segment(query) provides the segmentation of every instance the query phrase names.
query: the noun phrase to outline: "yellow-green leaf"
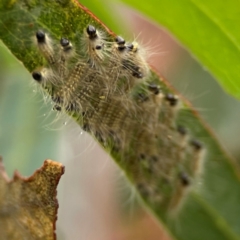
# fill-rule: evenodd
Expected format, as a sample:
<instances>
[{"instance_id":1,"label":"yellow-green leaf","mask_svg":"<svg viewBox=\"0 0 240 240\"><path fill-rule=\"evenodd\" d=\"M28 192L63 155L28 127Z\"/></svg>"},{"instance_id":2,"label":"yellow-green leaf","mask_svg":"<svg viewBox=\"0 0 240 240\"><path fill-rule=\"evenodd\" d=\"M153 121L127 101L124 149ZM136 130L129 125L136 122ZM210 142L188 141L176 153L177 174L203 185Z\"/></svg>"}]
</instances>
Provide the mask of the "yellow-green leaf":
<instances>
[{"instance_id":1,"label":"yellow-green leaf","mask_svg":"<svg viewBox=\"0 0 240 240\"><path fill-rule=\"evenodd\" d=\"M187 47L204 66L207 69L214 75L225 90L235 97L240 98L240 34L239 30L240 14L239 15L240 2L236 0L224 1L213 0L209 1L205 0L159 0L152 0L147 3L143 1L131 0L122 0L126 3L139 10L158 23L164 26L174 34L183 45Z\"/></svg>"}]
</instances>

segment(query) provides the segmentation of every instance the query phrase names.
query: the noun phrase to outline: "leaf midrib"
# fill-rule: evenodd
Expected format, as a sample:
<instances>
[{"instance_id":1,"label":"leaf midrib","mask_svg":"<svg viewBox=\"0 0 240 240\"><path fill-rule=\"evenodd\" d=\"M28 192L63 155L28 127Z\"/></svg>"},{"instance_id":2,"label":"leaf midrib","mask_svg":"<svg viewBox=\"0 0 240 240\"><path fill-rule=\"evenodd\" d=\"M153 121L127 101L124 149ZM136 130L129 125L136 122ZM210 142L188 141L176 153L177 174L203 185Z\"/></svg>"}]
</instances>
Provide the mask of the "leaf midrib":
<instances>
[{"instance_id":1,"label":"leaf midrib","mask_svg":"<svg viewBox=\"0 0 240 240\"><path fill-rule=\"evenodd\" d=\"M220 232L222 232L224 236L226 236L228 240L239 240L239 236L234 233L233 229L229 225L225 219L221 216L219 212L218 212L211 206L200 196L196 193L194 192L192 192L190 193L196 202L203 207L208 214L214 224L215 224L216 228L220 230ZM219 224L220 223L222 224Z\"/></svg>"}]
</instances>

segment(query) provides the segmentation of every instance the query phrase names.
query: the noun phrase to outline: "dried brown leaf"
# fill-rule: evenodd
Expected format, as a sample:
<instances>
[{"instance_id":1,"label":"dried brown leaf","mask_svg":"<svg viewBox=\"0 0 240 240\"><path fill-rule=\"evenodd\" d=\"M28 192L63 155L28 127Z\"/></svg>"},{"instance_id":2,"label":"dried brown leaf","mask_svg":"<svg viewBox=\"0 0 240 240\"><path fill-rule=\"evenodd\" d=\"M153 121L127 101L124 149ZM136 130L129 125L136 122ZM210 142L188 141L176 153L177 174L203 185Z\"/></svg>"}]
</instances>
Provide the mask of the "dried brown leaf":
<instances>
[{"instance_id":1,"label":"dried brown leaf","mask_svg":"<svg viewBox=\"0 0 240 240\"><path fill-rule=\"evenodd\" d=\"M15 172L12 180L9 179L6 173L1 158L0 160L0 229L1 239L18 240L24 239L49 240L56 239L55 226L57 218L58 202L56 197L57 193L56 188L61 176L64 172L64 167L62 164L49 160L45 160L43 166L39 169L31 176L27 178L22 177L18 172Z\"/></svg>"}]
</instances>

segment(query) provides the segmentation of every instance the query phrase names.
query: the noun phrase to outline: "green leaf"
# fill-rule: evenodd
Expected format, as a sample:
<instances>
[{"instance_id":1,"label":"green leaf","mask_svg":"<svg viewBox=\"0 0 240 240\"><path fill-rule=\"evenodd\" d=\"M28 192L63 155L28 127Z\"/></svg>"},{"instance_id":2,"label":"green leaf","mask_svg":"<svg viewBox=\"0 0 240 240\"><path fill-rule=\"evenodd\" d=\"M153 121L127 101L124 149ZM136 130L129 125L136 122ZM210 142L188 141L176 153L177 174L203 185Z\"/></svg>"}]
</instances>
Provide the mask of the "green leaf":
<instances>
[{"instance_id":1,"label":"green leaf","mask_svg":"<svg viewBox=\"0 0 240 240\"><path fill-rule=\"evenodd\" d=\"M166 134L161 132L156 145L150 146L158 153L172 157L166 161L166 165L170 162L174 163L169 172L164 173L177 177L170 182L165 181L163 169L158 168L149 173L149 161L141 162L137 154L138 150L131 141L121 153L113 150L116 143L110 140L103 146L110 153L125 173L130 182L137 188L144 203L165 226L175 239L188 240L208 239L215 240L227 240L240 239L240 206L239 202L240 196L240 172L238 167L232 159L225 152L219 144L214 135L187 103L183 103L182 107L178 111L174 124L188 127L190 134L190 138L195 138L204 143L204 153L199 151L202 157L189 152L186 166L181 163L175 161L177 147L174 144L166 148L164 140L174 138L181 139L168 124L166 116L160 116L160 124L166 124ZM61 36L67 36L75 46L79 46L79 39L85 27L90 23L104 31L110 40L113 39L114 34L102 25L100 21L87 11L76 0L53 1L33 0L5 1L0 4L0 37L4 43L17 58L22 62L29 72L44 65L43 60L34 44L33 38L37 29L45 29L56 42ZM188 168L194 161L193 157L200 159L204 158L204 165L200 175L196 175L190 171L192 180L189 190L179 183L178 172L181 168ZM159 84L163 93L174 93L169 84L153 72L147 81ZM133 119L135 124L126 133L133 134L132 139L138 138L135 134L143 128L142 119ZM132 90L135 95L147 89L141 84ZM154 136L146 138L142 147L147 146ZM139 185L142 181L145 185L143 190ZM80 113L75 112L74 115L78 117ZM82 126L81 120L77 120L80 126ZM147 10L149 5L145 5Z\"/></svg>"},{"instance_id":2,"label":"green leaf","mask_svg":"<svg viewBox=\"0 0 240 240\"><path fill-rule=\"evenodd\" d=\"M133 0L122 0L126 3L137 9L158 23L164 26L169 30L180 40L183 45L187 47L202 64L214 75L225 90L235 97L240 98L240 66L239 62L240 56L240 33L239 28L240 16L239 12L240 2L236 0L224 1L213 0L209 1L205 0L184 0L180 1L176 0L150 0L147 4L143 1Z\"/></svg>"}]
</instances>

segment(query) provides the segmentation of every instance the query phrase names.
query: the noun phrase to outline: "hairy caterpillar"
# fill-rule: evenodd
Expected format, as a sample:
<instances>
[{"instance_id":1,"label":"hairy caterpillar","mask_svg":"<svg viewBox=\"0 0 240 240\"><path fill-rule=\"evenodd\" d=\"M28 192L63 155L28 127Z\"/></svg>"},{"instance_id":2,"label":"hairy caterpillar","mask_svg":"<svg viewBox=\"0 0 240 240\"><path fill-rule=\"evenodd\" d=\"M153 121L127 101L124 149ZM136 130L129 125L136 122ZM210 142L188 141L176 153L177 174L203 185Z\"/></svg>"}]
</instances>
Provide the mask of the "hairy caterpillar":
<instances>
[{"instance_id":1,"label":"hairy caterpillar","mask_svg":"<svg viewBox=\"0 0 240 240\"><path fill-rule=\"evenodd\" d=\"M93 25L89 25L82 31L81 44L82 54L74 50L74 46L68 38L60 38L60 44L54 45L50 37L42 30L36 31L36 37L38 48L47 62L46 66L40 68L32 73L34 80L43 86L50 95L55 105L55 110L66 112L74 117L81 125L84 130L90 133L106 148L114 155L120 157L120 163L129 168L129 179L135 183L142 197L154 204L162 204L170 207L179 205L187 187L191 185L199 168L199 163L203 158L202 144L196 140L190 138L184 126L177 126L175 120L181 105L180 99L160 86L159 83L149 81L151 72L141 48L136 42L127 42L120 36L116 37L115 41L109 41L105 39L104 32L97 30Z\"/></svg>"}]
</instances>

